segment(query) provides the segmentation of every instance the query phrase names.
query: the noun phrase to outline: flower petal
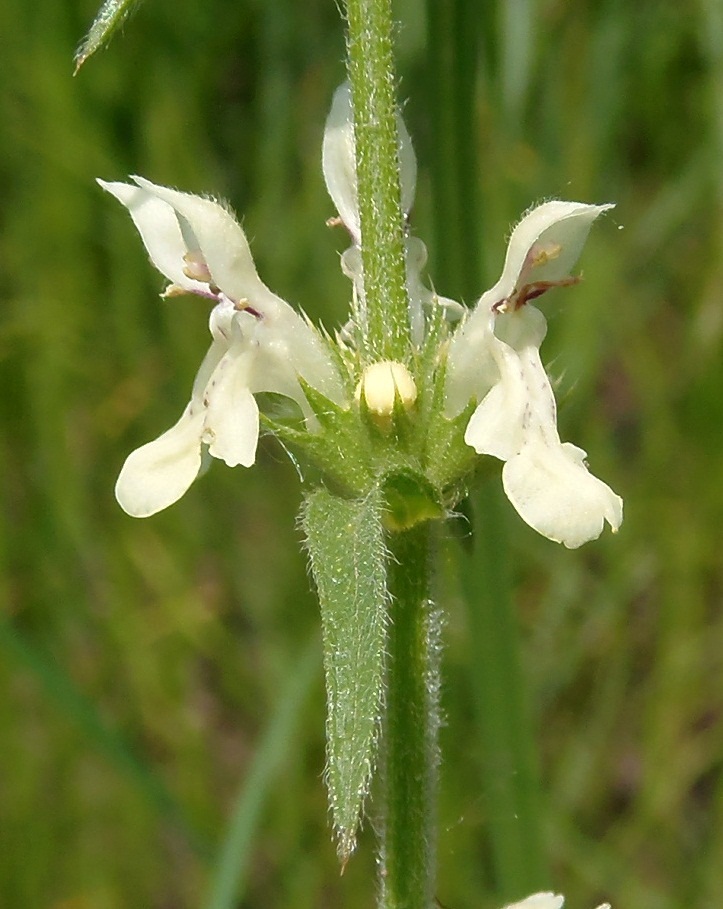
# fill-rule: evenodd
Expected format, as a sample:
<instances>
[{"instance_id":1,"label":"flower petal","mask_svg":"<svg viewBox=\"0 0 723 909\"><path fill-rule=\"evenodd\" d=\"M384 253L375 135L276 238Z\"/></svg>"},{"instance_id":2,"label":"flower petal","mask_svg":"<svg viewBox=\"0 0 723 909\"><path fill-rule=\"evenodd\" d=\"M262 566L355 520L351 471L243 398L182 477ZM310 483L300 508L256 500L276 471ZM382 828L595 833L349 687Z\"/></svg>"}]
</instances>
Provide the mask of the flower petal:
<instances>
[{"instance_id":1,"label":"flower petal","mask_svg":"<svg viewBox=\"0 0 723 909\"><path fill-rule=\"evenodd\" d=\"M558 281L568 276L580 256L591 226L597 216L615 206L611 204L597 205L559 201L549 201L533 209L525 215L514 229L509 241L503 272L497 284L483 295L478 304L478 309L493 306L508 298L521 283L544 281Z\"/></svg>"},{"instance_id":2,"label":"flower petal","mask_svg":"<svg viewBox=\"0 0 723 909\"><path fill-rule=\"evenodd\" d=\"M254 464L259 432L259 410L249 387L249 375L255 350L238 350L238 345L229 351L219 364L207 388L207 411L204 440L208 442L210 455L222 460L230 467L241 465L249 468Z\"/></svg>"},{"instance_id":3,"label":"flower petal","mask_svg":"<svg viewBox=\"0 0 723 909\"><path fill-rule=\"evenodd\" d=\"M355 153L354 120L349 82L344 82L335 92L325 128L322 150L322 166L327 189L344 224L351 234L355 245L361 244L361 232L358 208ZM410 137L402 118L397 116L402 208L406 216L413 206L416 183L416 158Z\"/></svg>"},{"instance_id":4,"label":"flower petal","mask_svg":"<svg viewBox=\"0 0 723 909\"><path fill-rule=\"evenodd\" d=\"M193 414L188 407L177 423L162 435L131 453L126 460L116 483L115 493L120 506L130 515L136 517L146 517L161 511L175 502L186 492L198 474L201 466L201 436L205 415L203 411Z\"/></svg>"},{"instance_id":5,"label":"flower petal","mask_svg":"<svg viewBox=\"0 0 723 909\"><path fill-rule=\"evenodd\" d=\"M214 340L208 350L197 372L192 389L191 401L188 408L191 414L197 413L201 407L205 407L203 400L206 388L219 363L228 350L229 344L223 340Z\"/></svg>"},{"instance_id":6,"label":"flower petal","mask_svg":"<svg viewBox=\"0 0 723 909\"><path fill-rule=\"evenodd\" d=\"M508 382L500 381L486 395L473 414L467 426L464 437L465 443L471 447L479 454L490 455L502 460L506 460L514 456L521 446L523 439L522 420L526 404L524 389L520 382Z\"/></svg>"},{"instance_id":7,"label":"flower petal","mask_svg":"<svg viewBox=\"0 0 723 909\"><path fill-rule=\"evenodd\" d=\"M564 902L564 897L560 895L549 892L539 892L528 897L518 902L506 905L503 909L562 909ZM610 904L604 903L599 906L598 909L611 909Z\"/></svg>"},{"instance_id":8,"label":"flower petal","mask_svg":"<svg viewBox=\"0 0 723 909\"><path fill-rule=\"evenodd\" d=\"M622 519L622 501L610 488L589 473L584 463L585 453L569 443L561 444L556 423L556 405L551 385L540 358L539 347L546 330L544 315L531 305L522 310L496 316L495 329L505 340L493 336L488 343L499 372L499 379L478 406L467 427L464 440L480 454L489 454L506 461L502 474L505 493L524 521L544 536L572 548L599 536L605 520L617 531Z\"/></svg>"},{"instance_id":9,"label":"flower petal","mask_svg":"<svg viewBox=\"0 0 723 909\"><path fill-rule=\"evenodd\" d=\"M445 297L441 297L433 290L426 286L421 277L421 273L427 262L428 254L424 242L417 237L409 236L405 238L405 250L407 285L409 300L409 314L412 343L419 348L423 344L425 328L425 312L437 306L441 306L448 321L457 321L466 311L465 307L456 301Z\"/></svg>"},{"instance_id":10,"label":"flower petal","mask_svg":"<svg viewBox=\"0 0 723 909\"><path fill-rule=\"evenodd\" d=\"M352 235L354 242L358 245L360 241L360 229L357 200L355 145L350 90L349 84L345 82L336 91L333 97L332 104L326 123L322 146L322 167L327 190L335 205L342 221Z\"/></svg>"},{"instance_id":11,"label":"flower petal","mask_svg":"<svg viewBox=\"0 0 723 909\"><path fill-rule=\"evenodd\" d=\"M547 445L540 437L527 440L522 450L505 464L502 474L504 489L511 503L526 523L548 539L564 544L567 548L576 548L601 534L605 520L609 523L613 531L617 531L622 521L622 500L603 482L590 474L584 462L585 452L571 444Z\"/></svg>"},{"instance_id":12,"label":"flower petal","mask_svg":"<svg viewBox=\"0 0 723 909\"><path fill-rule=\"evenodd\" d=\"M214 282L232 301L250 301L256 309L266 315L275 315L280 309L289 307L268 289L258 276L245 234L233 215L221 205L215 201L154 184L135 175L132 179L143 189L171 207L179 218L180 229L190 253L199 252L206 264Z\"/></svg>"},{"instance_id":13,"label":"flower petal","mask_svg":"<svg viewBox=\"0 0 723 909\"><path fill-rule=\"evenodd\" d=\"M492 318L488 312L486 318L475 318L468 312L452 337L447 358L444 413L447 418L454 418L474 399L481 401L499 379L499 371L495 362L491 349L495 342L492 327ZM467 441L470 445L474 446L473 442Z\"/></svg>"},{"instance_id":14,"label":"flower petal","mask_svg":"<svg viewBox=\"0 0 723 909\"><path fill-rule=\"evenodd\" d=\"M174 209L164 201L140 186L118 182L108 182L98 179L98 184L105 190L117 198L128 210L139 232L153 264L172 283L190 292L208 293L208 284L188 277L184 270L186 263L184 257L188 251Z\"/></svg>"},{"instance_id":15,"label":"flower petal","mask_svg":"<svg viewBox=\"0 0 723 909\"><path fill-rule=\"evenodd\" d=\"M592 224L599 215L614 206L609 204L597 206L571 202L551 201L537 207L524 216L511 235L502 274L497 283L483 295L453 336L448 356L445 413L450 418L459 413L471 398L478 397L487 390L482 387L489 377L489 370L484 364L489 362L489 356L485 349L489 342L491 318L494 325L494 334L519 351L523 340L515 337L517 331L528 327L524 320L516 321L511 317L522 316L533 307L521 305L543 292L547 284L553 285L567 279L579 256ZM512 300L511 312L500 311L500 305Z\"/></svg>"},{"instance_id":16,"label":"flower petal","mask_svg":"<svg viewBox=\"0 0 723 909\"><path fill-rule=\"evenodd\" d=\"M184 238L191 251L199 251L207 265L213 280L231 301L249 303L260 316L270 343L272 338L284 347L285 371L297 386L295 377L298 372L310 384L335 401L341 400L343 393L337 370L316 331L284 301L267 288L257 275L244 232L233 216L216 202L153 184L139 177L133 177L139 186L173 208L178 217ZM224 334L223 325L229 322L229 315L235 319L248 314L235 312L227 299L213 310L210 322L214 338Z\"/></svg>"},{"instance_id":17,"label":"flower petal","mask_svg":"<svg viewBox=\"0 0 723 909\"><path fill-rule=\"evenodd\" d=\"M528 897L518 902L506 905L503 909L561 909L564 903L564 897L550 892L539 892Z\"/></svg>"},{"instance_id":18,"label":"flower petal","mask_svg":"<svg viewBox=\"0 0 723 909\"><path fill-rule=\"evenodd\" d=\"M495 333L500 329L506 340L491 335L487 340L487 348L497 367L500 376L474 412L465 432L465 442L479 454L491 455L505 461L520 451L532 423L543 424L556 437L554 397L537 349L547 331L544 315L533 307L527 307L524 311L497 316L495 320Z\"/></svg>"}]
</instances>

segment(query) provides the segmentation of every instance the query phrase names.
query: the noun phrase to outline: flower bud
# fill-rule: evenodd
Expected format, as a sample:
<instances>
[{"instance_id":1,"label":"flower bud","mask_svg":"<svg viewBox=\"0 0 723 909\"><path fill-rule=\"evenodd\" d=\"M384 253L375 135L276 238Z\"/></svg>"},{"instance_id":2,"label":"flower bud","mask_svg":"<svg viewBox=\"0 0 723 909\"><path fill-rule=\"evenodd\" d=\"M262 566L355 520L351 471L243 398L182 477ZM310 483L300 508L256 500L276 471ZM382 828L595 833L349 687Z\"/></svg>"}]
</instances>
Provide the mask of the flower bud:
<instances>
[{"instance_id":1,"label":"flower bud","mask_svg":"<svg viewBox=\"0 0 723 909\"><path fill-rule=\"evenodd\" d=\"M396 406L401 406L406 412L412 408L417 398L417 387L411 374L404 364L392 361L381 361L368 366L356 388L355 397L358 402L363 398L370 415L381 425L387 425L391 420Z\"/></svg>"}]
</instances>

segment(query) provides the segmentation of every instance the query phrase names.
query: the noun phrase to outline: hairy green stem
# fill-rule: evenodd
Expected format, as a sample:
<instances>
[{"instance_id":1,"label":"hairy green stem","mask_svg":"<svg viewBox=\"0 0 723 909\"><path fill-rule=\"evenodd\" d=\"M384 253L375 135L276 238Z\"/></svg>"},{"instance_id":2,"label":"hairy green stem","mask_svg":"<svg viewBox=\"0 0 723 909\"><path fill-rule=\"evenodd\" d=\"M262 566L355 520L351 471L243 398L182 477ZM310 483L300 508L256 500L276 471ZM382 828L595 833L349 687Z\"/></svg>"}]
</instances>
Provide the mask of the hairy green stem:
<instances>
[{"instance_id":1,"label":"hairy green stem","mask_svg":"<svg viewBox=\"0 0 723 909\"><path fill-rule=\"evenodd\" d=\"M366 316L361 327L365 359L370 362L387 359L404 361L410 354L410 332L404 249L404 230L400 191L397 118L393 49L393 24L390 0L346 0L348 26L348 70L354 112L358 197L362 241L361 245Z\"/></svg>"},{"instance_id":2,"label":"hairy green stem","mask_svg":"<svg viewBox=\"0 0 723 909\"><path fill-rule=\"evenodd\" d=\"M440 614L430 600L430 523L425 523L390 538L389 584L392 596L388 643L386 702L380 758L384 817L382 833L380 909L431 909L434 897L436 834L436 797L438 769Z\"/></svg>"}]
</instances>

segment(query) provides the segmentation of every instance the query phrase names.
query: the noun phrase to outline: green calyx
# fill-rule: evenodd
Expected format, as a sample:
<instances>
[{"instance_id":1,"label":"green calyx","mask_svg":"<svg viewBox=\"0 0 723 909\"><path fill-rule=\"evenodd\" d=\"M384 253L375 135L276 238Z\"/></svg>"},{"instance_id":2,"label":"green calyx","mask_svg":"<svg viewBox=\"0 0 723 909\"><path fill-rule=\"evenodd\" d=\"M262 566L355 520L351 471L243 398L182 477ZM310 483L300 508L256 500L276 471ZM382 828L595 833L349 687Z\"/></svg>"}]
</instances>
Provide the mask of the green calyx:
<instances>
[{"instance_id":1,"label":"green calyx","mask_svg":"<svg viewBox=\"0 0 723 909\"><path fill-rule=\"evenodd\" d=\"M476 402L472 402L461 414L451 419L444 415L444 363L432 364L422 350L409 366L393 363L374 364L358 376L349 371L348 401L339 405L302 381L302 388L317 421L304 423L263 416L264 424L283 444L300 456L304 480L310 485L323 485L346 499L362 499L375 489L381 490L385 509L384 528L394 531L406 530L424 521L443 518L467 492L467 486L479 460L473 450L464 441L464 432ZM369 369L385 366L370 376Z\"/></svg>"},{"instance_id":2,"label":"green calyx","mask_svg":"<svg viewBox=\"0 0 723 909\"><path fill-rule=\"evenodd\" d=\"M424 521L445 518L446 510L438 498L437 490L423 478L416 474L401 472L385 477L382 486L384 509L382 520L383 525L388 531L397 532L408 530Z\"/></svg>"}]
</instances>

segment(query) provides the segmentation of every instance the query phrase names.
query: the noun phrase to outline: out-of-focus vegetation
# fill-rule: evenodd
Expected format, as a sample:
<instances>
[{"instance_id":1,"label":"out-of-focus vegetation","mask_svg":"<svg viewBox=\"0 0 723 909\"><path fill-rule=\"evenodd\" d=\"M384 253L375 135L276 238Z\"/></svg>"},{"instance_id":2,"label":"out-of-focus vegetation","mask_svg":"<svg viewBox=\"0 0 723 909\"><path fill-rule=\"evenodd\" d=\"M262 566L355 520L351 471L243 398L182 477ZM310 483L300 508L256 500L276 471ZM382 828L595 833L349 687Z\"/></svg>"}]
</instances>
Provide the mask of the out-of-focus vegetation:
<instances>
[{"instance_id":1,"label":"out-of-focus vegetation","mask_svg":"<svg viewBox=\"0 0 723 909\"><path fill-rule=\"evenodd\" d=\"M113 500L113 480L127 451L171 425L182 408L207 341L205 308L196 299L157 300L163 281L147 263L128 215L93 182L134 173L191 191L224 195L242 216L262 275L275 290L332 328L344 321L349 288L337 265L344 239L323 226L332 212L319 171L321 132L332 90L343 77L343 39L332 0L149 1L105 51L71 79L73 50L95 13L95 1L6 0L1 4L0 129L0 415L2 613L0 636L0 905L20 909L189 909L207 904L218 851L239 792L243 798L234 841L244 863L239 907L369 907L374 863L370 833L340 879L329 831L323 784L323 684L308 655L320 628L295 525L300 497L295 469L280 447L268 439L253 471L215 466L174 509L144 522L125 517ZM483 269L491 285L500 269L508 227L527 205L546 196L619 204L595 230L583 258L584 284L543 303L551 323L545 358L560 382L562 433L590 451L593 470L626 497L626 519L620 534L570 554L510 518L518 608L545 789L546 839L556 884L574 908L608 897L618 909L716 909L723 893L723 217L723 5L720 0L556 3L550 0L479 3L479 131L471 136L484 223ZM451 546L439 587L447 610L439 900L454 909L493 906L473 681L477 665L457 602ZM427 39L422 2L398 3L401 88L422 168L415 232L431 241L433 217L425 162L436 128L425 102L434 39Z\"/></svg>"}]
</instances>

